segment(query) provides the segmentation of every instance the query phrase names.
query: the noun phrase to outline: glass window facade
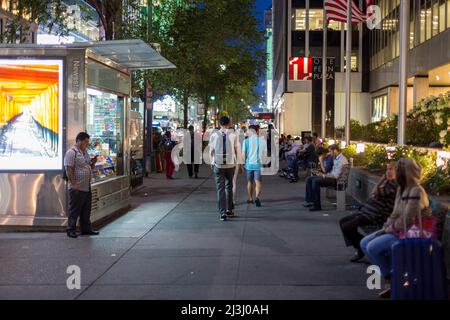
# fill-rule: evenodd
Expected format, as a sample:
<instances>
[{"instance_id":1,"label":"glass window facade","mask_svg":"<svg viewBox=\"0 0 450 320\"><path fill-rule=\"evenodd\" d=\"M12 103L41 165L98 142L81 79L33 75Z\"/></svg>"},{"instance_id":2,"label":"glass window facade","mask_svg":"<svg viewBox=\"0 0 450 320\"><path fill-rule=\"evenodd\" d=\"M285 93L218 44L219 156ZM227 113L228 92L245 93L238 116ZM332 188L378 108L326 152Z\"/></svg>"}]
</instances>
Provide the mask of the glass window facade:
<instances>
[{"instance_id":1,"label":"glass window facade","mask_svg":"<svg viewBox=\"0 0 450 320\"><path fill-rule=\"evenodd\" d=\"M382 120L388 117L388 95L381 95L383 96L379 96L372 99L372 113L371 118L372 122L377 122Z\"/></svg>"},{"instance_id":2,"label":"glass window facade","mask_svg":"<svg viewBox=\"0 0 450 320\"><path fill-rule=\"evenodd\" d=\"M309 25L311 31L319 31L323 30L323 9L310 9L309 15L310 17L309 21L310 27ZM306 9L295 9L295 22L294 31L302 31L306 30ZM330 21L328 25L328 29L335 30L341 30L341 23L336 21Z\"/></svg>"},{"instance_id":3,"label":"glass window facade","mask_svg":"<svg viewBox=\"0 0 450 320\"><path fill-rule=\"evenodd\" d=\"M370 31L371 52L370 67L373 70L391 61L399 56L400 46L400 0L375 0L374 4L380 6L382 14L382 18L381 29ZM411 49L436 36L450 28L450 0L411 0L410 35L410 47Z\"/></svg>"},{"instance_id":4,"label":"glass window facade","mask_svg":"<svg viewBox=\"0 0 450 320\"><path fill-rule=\"evenodd\" d=\"M96 167L93 171L94 181L102 180L119 175L123 175L123 148L124 126L124 98L113 94L88 88L87 94L88 98L87 112L87 131L90 136L90 143L89 152L91 156L98 155L98 160Z\"/></svg>"}]
</instances>

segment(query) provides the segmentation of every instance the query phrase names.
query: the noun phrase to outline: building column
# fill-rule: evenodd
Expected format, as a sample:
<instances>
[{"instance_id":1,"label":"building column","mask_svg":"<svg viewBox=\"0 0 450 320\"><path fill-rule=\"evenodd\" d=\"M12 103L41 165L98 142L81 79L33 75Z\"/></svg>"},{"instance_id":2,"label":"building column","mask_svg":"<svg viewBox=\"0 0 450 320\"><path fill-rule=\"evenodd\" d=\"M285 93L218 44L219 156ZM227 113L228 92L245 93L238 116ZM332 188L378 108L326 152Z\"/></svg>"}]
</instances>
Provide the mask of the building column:
<instances>
[{"instance_id":1,"label":"building column","mask_svg":"<svg viewBox=\"0 0 450 320\"><path fill-rule=\"evenodd\" d=\"M421 100L429 96L429 78L428 76L424 76L422 77L415 77L413 81L413 102L414 106L416 106L420 100Z\"/></svg>"}]
</instances>

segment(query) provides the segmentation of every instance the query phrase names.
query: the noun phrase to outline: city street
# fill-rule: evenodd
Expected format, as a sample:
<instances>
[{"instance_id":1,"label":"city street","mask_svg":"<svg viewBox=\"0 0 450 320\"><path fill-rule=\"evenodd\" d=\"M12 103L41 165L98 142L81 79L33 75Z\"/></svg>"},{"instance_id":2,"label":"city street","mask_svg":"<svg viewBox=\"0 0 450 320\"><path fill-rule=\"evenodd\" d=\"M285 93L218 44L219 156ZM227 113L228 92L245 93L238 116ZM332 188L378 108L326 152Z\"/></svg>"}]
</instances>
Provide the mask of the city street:
<instances>
[{"instance_id":1,"label":"city street","mask_svg":"<svg viewBox=\"0 0 450 320\"><path fill-rule=\"evenodd\" d=\"M366 289L366 264L351 264L349 259L353 253L352 249L346 248L337 222L345 213L335 211L330 203L324 205L326 211L311 213L301 206L304 195L304 183L292 184L276 176L264 178L263 208L257 208L246 203L244 175L239 176L237 218L221 223L217 212L214 182L207 167L202 166L199 180L188 179L184 165L176 180L167 180L161 175L152 175L134 197L132 210L101 229L98 237L70 239L63 233L0 233L0 264L2 268L0 275L0 299L237 299L263 300L268 299L297 300L302 299L376 299L377 292ZM66 287L67 269L71 264L81 267L81 290L70 290Z\"/></svg>"}]
</instances>

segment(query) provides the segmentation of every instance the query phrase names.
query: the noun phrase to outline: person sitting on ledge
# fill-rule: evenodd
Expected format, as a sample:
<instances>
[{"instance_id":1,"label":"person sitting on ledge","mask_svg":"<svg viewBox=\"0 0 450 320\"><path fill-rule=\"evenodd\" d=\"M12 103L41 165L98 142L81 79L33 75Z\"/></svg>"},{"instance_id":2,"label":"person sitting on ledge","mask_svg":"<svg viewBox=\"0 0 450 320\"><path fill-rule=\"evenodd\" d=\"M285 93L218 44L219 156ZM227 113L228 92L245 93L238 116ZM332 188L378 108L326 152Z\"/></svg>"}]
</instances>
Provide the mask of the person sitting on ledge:
<instances>
[{"instance_id":1,"label":"person sitting on ledge","mask_svg":"<svg viewBox=\"0 0 450 320\"><path fill-rule=\"evenodd\" d=\"M355 255L351 258L350 262L357 262L365 256L361 248L360 243L364 236L358 230L359 227L372 226L380 229L384 224L392 213L394 206L397 189L396 174L396 164L393 162L388 164L386 172L374 188L371 195L364 205L360 208L358 212L349 215L341 219L339 223L347 246L353 246L356 250Z\"/></svg>"},{"instance_id":2,"label":"person sitting on ledge","mask_svg":"<svg viewBox=\"0 0 450 320\"><path fill-rule=\"evenodd\" d=\"M328 174L322 174L318 176L319 178L312 180L311 184L307 184L306 189L306 196L305 194L306 202L305 207L310 208L310 211L320 211L323 209L321 207L320 190L323 187L332 187L336 188L338 179L341 177L343 170L344 166L347 166L349 163L347 159L341 152L340 148L336 143L329 148L332 153L334 157L333 166L332 171Z\"/></svg>"}]
</instances>

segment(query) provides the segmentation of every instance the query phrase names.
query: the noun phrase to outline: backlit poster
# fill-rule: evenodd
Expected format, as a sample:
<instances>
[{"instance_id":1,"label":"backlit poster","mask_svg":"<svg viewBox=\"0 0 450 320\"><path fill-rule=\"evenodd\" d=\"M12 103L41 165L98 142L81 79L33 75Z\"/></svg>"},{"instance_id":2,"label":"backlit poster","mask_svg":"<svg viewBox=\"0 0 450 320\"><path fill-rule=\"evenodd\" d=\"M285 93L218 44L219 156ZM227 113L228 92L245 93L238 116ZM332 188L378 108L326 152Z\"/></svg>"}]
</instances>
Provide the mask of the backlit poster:
<instances>
[{"instance_id":1,"label":"backlit poster","mask_svg":"<svg viewBox=\"0 0 450 320\"><path fill-rule=\"evenodd\" d=\"M63 60L24 60L0 59L0 171L35 171L62 170L62 113Z\"/></svg>"}]
</instances>

